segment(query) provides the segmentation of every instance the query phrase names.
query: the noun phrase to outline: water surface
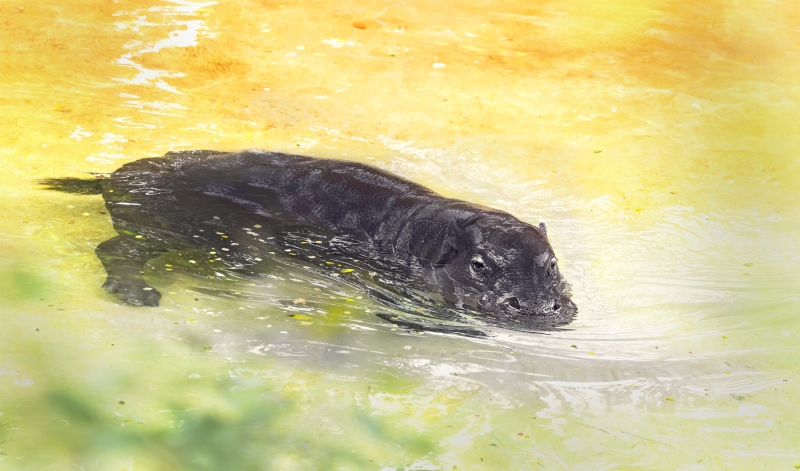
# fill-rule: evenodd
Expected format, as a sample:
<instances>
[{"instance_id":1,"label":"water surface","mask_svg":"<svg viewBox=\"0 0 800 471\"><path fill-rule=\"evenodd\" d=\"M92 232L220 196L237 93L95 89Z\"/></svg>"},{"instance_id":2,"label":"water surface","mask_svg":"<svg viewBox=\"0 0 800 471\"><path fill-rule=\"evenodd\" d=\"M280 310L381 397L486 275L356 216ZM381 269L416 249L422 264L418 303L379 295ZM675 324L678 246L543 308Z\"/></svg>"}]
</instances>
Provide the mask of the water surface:
<instances>
[{"instance_id":1,"label":"water surface","mask_svg":"<svg viewBox=\"0 0 800 471\"><path fill-rule=\"evenodd\" d=\"M486 469L793 469L800 465L798 362L799 223L800 87L800 13L793 2L535 1L282 2L278 1L192 2L183 0L24 2L0 1L0 146L3 161L0 236L0 469L383 470ZM374 316L386 308L346 284L281 267L252 278L220 277L183 268L163 257L147 265L147 280L165 295L158 309L122 305L100 288L105 276L93 248L115 234L100 197L44 192L36 179L107 172L135 159L196 147L226 150L255 148L364 161L428 186L442 194L500 208L534 224L544 220L581 313L568 330L537 334L496 330L486 338L408 332Z\"/></svg>"}]
</instances>

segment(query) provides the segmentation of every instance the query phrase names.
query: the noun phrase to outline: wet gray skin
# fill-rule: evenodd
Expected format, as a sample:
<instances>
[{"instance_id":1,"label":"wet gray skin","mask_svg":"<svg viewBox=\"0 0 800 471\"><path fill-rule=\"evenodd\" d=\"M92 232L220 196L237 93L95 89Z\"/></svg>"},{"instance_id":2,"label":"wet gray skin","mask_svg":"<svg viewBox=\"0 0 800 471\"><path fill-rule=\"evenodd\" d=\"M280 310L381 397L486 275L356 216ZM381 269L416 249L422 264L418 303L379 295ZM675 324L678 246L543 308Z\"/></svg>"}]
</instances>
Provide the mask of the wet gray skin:
<instances>
[{"instance_id":1,"label":"wet gray skin","mask_svg":"<svg viewBox=\"0 0 800 471\"><path fill-rule=\"evenodd\" d=\"M429 189L376 168L353 162L256 151L229 153L210 151L186 151L130 162L102 180L55 179L44 181L54 189L84 194L102 193L118 236L100 244L96 251L109 276L103 288L128 303L156 307L162 294L147 285L142 275L145 262L173 250L218 250L221 264L228 269L248 271L270 252L280 253L305 236L321 239L325 243L302 246L309 254L317 253L319 260L346 257L360 259L364 269L378 274L368 280L377 282L381 289L403 294L413 290L426 292L501 325L553 327L571 322L577 311L559 269L543 223L536 228L503 211L440 196ZM368 293L375 294L374 286L363 283Z\"/></svg>"}]
</instances>

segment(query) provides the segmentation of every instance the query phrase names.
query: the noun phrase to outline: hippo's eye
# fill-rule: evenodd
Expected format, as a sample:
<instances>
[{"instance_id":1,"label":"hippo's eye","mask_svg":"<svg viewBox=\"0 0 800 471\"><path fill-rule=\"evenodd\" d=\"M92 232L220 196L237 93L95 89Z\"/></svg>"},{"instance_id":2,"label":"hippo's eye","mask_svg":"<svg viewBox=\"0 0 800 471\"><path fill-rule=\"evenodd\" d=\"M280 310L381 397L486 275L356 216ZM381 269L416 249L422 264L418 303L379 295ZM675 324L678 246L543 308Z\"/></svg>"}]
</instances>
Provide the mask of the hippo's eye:
<instances>
[{"instance_id":1,"label":"hippo's eye","mask_svg":"<svg viewBox=\"0 0 800 471\"><path fill-rule=\"evenodd\" d=\"M489 264L485 261L483 257L479 255L474 255L471 259L469 263L470 270L472 277L480 281L483 281L490 274L491 268Z\"/></svg>"}]
</instances>

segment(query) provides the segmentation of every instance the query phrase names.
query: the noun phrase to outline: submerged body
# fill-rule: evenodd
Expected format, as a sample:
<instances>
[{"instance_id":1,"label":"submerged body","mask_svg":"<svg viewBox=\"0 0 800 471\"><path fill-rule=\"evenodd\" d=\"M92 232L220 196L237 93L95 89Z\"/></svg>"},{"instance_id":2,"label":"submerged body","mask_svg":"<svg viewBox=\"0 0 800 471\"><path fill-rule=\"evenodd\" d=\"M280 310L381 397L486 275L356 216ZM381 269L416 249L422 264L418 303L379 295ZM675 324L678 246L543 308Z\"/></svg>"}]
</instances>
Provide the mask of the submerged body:
<instances>
[{"instance_id":1,"label":"submerged body","mask_svg":"<svg viewBox=\"0 0 800 471\"><path fill-rule=\"evenodd\" d=\"M216 252L218 261L233 268L247 268L269 252L291 250L303 236L311 237L306 249L355 257L374 270L394 272L383 278L390 286L407 283L460 307L471 309L494 319L537 320L552 326L570 323L577 310L568 295L543 224L532 226L503 211L440 196L429 189L386 172L359 163L258 151L231 153L208 151L185 151L128 163L101 181L103 195L118 236L97 246L97 254L109 274L104 288L130 303L157 306L161 295L143 281L142 272L145 262L169 250L210 249Z\"/></svg>"}]
</instances>

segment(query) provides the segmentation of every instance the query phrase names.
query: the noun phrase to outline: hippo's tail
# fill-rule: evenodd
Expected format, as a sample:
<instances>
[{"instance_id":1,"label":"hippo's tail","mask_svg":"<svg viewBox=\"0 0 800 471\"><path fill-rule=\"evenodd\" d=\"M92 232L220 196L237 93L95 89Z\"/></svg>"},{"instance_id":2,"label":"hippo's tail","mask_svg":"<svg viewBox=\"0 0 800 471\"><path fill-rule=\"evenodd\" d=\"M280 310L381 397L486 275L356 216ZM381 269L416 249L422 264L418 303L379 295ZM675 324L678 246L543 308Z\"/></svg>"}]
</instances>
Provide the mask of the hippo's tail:
<instances>
[{"instance_id":1,"label":"hippo's tail","mask_svg":"<svg viewBox=\"0 0 800 471\"><path fill-rule=\"evenodd\" d=\"M47 186L43 189L57 191L74 194L85 195L97 195L101 194L103 190L102 185L102 180L99 178L88 178L86 179L70 177L56 178L38 180L38 184Z\"/></svg>"}]
</instances>

